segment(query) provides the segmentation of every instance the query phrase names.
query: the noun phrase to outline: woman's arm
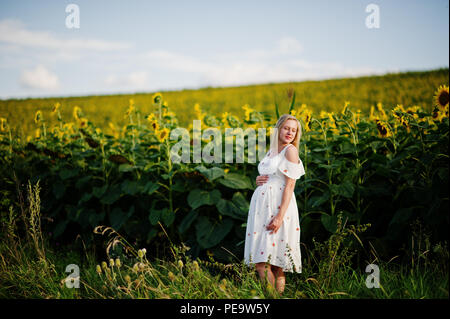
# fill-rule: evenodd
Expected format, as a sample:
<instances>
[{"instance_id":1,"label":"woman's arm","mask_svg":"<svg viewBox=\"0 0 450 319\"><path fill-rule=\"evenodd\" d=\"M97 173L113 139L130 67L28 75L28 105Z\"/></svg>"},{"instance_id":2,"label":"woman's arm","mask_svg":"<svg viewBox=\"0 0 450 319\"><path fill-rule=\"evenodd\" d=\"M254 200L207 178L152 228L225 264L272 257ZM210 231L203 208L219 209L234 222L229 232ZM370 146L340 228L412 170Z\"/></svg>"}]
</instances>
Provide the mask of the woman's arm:
<instances>
[{"instance_id":1,"label":"woman's arm","mask_svg":"<svg viewBox=\"0 0 450 319\"><path fill-rule=\"evenodd\" d=\"M286 212L291 200L295 187L296 179L288 178L290 177L285 176L285 187L283 192L282 197L280 208L278 213L272 220L267 227L268 230L272 230L271 235L274 231L276 233L281 226ZM296 154L296 147L289 147L286 151L286 159L293 163L298 163L298 154Z\"/></svg>"}]
</instances>

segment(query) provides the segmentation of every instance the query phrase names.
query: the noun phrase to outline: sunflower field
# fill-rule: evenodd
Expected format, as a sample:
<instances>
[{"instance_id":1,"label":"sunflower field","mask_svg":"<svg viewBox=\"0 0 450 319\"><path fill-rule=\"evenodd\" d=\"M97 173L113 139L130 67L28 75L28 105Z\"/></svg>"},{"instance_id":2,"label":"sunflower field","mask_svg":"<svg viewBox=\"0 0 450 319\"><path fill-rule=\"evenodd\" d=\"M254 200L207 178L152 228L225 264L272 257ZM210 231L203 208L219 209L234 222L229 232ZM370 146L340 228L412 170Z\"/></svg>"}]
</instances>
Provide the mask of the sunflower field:
<instances>
[{"instance_id":1,"label":"sunflower field","mask_svg":"<svg viewBox=\"0 0 450 319\"><path fill-rule=\"evenodd\" d=\"M126 123L119 126L108 120L108 127L99 127L78 104L68 111L60 102L55 102L47 114L39 109L25 118L24 124L32 117L32 136L13 128L9 118L2 116L0 141L1 163L2 221L11 219L20 208L17 197L26 182L39 183L41 190L42 227L54 243L64 245L81 236L87 245L95 243L93 229L100 225L109 226L129 239L146 247L153 255L162 255L167 246L164 233L174 242L187 244L193 256L215 256L218 260L229 261L242 256L245 229L250 198L256 186L257 163L248 163L246 152L244 163L172 163L170 149L177 141L169 139L171 130L179 126L178 109L170 109L171 100L161 93L151 95L151 111L144 112L133 98L129 98L127 107L119 117ZM366 226L367 230L358 237L362 243L367 243L381 256L387 258L410 248L411 226L419 221L431 243L441 243L448 239L449 218L448 213L448 144L449 140L448 77L446 81L425 92L420 92L420 99L428 102L421 105L397 103L387 105L380 102L365 107L366 111L353 108L351 98L334 111L320 110L299 102L299 95L293 85L285 91L288 103L274 101L272 111L259 111L245 103L238 115L230 111L214 112L195 104L191 118L201 120L203 128L216 127L223 132L225 128L268 128L274 125L279 114L289 112L301 120L303 132L299 152L307 174L296 183L295 193L299 210L302 232L302 244L311 245L313 240L324 240L336 231L340 219L357 227ZM210 141L202 138L202 148ZM398 76L398 81L404 81L404 76ZM192 138L192 123L188 127ZM406 92L396 92L402 97Z\"/></svg>"}]
</instances>

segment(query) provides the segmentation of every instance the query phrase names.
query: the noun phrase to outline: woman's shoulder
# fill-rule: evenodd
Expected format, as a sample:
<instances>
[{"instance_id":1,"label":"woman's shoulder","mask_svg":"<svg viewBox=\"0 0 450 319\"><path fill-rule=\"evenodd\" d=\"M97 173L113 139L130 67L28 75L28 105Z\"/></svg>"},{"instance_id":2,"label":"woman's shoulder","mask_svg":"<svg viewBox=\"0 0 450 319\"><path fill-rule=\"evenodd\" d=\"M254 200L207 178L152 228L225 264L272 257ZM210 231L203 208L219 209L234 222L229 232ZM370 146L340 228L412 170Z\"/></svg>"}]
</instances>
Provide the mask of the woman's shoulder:
<instances>
[{"instance_id":1,"label":"woman's shoulder","mask_svg":"<svg viewBox=\"0 0 450 319\"><path fill-rule=\"evenodd\" d=\"M288 161L295 163L299 163L299 159L298 150L296 146L292 144L290 144L287 148L286 153L285 151L285 156Z\"/></svg>"}]
</instances>

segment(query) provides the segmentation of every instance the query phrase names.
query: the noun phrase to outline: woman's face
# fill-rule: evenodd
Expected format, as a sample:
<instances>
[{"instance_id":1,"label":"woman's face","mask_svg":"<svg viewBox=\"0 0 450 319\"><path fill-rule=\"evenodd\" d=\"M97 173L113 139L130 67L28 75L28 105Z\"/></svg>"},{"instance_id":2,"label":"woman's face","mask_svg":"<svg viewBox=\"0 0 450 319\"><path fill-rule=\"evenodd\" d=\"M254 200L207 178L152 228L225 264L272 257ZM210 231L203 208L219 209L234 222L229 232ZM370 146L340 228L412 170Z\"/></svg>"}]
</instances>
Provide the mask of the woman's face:
<instances>
[{"instance_id":1,"label":"woman's face","mask_svg":"<svg viewBox=\"0 0 450 319\"><path fill-rule=\"evenodd\" d=\"M280 140L282 144L291 143L294 139L297 133L297 129L298 129L297 125L297 121L292 119L290 119L286 121L285 122L281 127L279 135L279 140Z\"/></svg>"}]
</instances>

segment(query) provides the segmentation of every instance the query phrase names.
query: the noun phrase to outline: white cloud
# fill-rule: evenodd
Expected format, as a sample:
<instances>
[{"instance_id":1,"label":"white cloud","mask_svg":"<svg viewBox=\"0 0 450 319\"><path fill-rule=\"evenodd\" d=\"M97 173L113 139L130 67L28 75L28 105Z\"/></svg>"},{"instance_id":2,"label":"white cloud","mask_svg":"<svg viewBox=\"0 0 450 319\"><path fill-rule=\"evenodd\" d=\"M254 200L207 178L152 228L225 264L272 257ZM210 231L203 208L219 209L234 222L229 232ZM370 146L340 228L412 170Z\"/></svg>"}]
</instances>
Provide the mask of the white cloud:
<instances>
[{"instance_id":1,"label":"white cloud","mask_svg":"<svg viewBox=\"0 0 450 319\"><path fill-rule=\"evenodd\" d=\"M144 59L147 66L157 68L162 67L162 68L186 72L199 73L207 72L212 70L216 68L216 64L206 62L194 57L187 56L182 54L168 51L164 50L153 50L145 53L141 56Z\"/></svg>"},{"instance_id":2,"label":"white cloud","mask_svg":"<svg viewBox=\"0 0 450 319\"><path fill-rule=\"evenodd\" d=\"M129 48L132 46L127 43L106 41L97 39L79 38L59 38L49 32L43 31L36 31L28 30L20 20L10 19L5 19L0 21L0 42L23 47L29 47L42 48L65 51L82 50L107 51L120 50Z\"/></svg>"},{"instance_id":3,"label":"white cloud","mask_svg":"<svg viewBox=\"0 0 450 319\"><path fill-rule=\"evenodd\" d=\"M216 86L239 85L287 81L315 80L337 77L367 75L381 73L374 69L369 67L354 68L345 66L337 62L312 62L300 57L304 49L298 40L292 37L284 36L270 49L255 49L237 52L228 52L219 54L207 60L199 58L165 50L153 50L141 55L141 63L147 67L196 74L199 81L197 86Z\"/></svg>"},{"instance_id":4,"label":"white cloud","mask_svg":"<svg viewBox=\"0 0 450 319\"><path fill-rule=\"evenodd\" d=\"M147 72L143 71L133 72L128 74L119 76L115 74L110 75L106 77L105 82L108 86L121 87L130 87L139 89L144 88L148 85L148 76Z\"/></svg>"},{"instance_id":5,"label":"white cloud","mask_svg":"<svg viewBox=\"0 0 450 319\"><path fill-rule=\"evenodd\" d=\"M56 74L53 73L48 70L42 65L38 65L35 69L29 70L24 70L21 75L20 80L21 85L27 88L37 89L52 90L58 89L60 86L59 80Z\"/></svg>"},{"instance_id":6,"label":"white cloud","mask_svg":"<svg viewBox=\"0 0 450 319\"><path fill-rule=\"evenodd\" d=\"M302 52L303 48L299 41L292 37L286 36L279 40L277 49L278 53L283 54L297 54Z\"/></svg>"}]
</instances>

